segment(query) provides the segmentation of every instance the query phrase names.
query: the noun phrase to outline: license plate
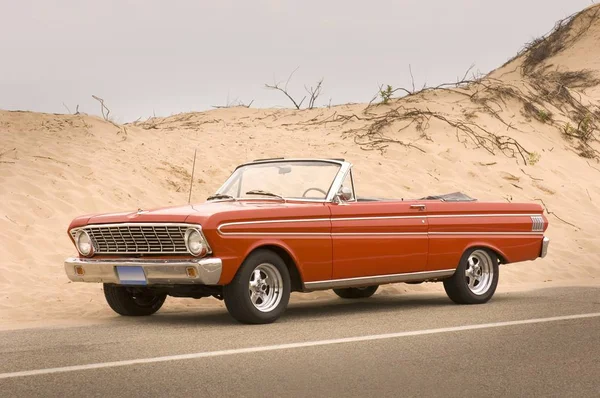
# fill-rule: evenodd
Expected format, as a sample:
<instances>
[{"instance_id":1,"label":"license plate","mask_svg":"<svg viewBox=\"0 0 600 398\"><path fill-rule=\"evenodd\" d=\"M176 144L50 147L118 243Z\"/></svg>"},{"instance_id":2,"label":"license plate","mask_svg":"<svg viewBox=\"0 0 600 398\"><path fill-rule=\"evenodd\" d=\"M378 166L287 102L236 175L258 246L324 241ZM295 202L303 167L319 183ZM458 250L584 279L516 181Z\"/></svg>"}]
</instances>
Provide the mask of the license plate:
<instances>
[{"instance_id":1,"label":"license plate","mask_svg":"<svg viewBox=\"0 0 600 398\"><path fill-rule=\"evenodd\" d=\"M134 285L147 285L147 281L142 266L116 266L116 270L121 284Z\"/></svg>"}]
</instances>

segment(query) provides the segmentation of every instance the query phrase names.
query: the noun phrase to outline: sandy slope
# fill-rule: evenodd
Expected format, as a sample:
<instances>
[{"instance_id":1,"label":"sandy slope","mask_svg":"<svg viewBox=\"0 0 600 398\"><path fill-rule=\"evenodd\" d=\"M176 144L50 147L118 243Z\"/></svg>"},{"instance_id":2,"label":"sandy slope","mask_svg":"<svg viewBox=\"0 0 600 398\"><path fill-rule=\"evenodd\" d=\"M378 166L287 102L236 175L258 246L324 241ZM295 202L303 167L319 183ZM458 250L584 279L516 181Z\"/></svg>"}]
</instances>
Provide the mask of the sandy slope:
<instances>
[{"instance_id":1,"label":"sandy slope","mask_svg":"<svg viewBox=\"0 0 600 398\"><path fill-rule=\"evenodd\" d=\"M598 283L600 279L600 205L600 165L597 159L582 157L579 139L568 141L561 132L567 123L578 125L572 108L540 92L539 79L554 71L577 71L588 68L593 78L600 78L599 54L600 19L594 16L600 7L595 5L576 18L570 29L590 25L525 75L522 68L528 53L523 54L479 82L457 88L431 90L378 106L349 105L301 111L235 108L177 115L119 127L91 116L0 111L0 319L5 327L19 321L47 322L61 318L93 319L113 315L104 302L100 284L71 284L64 274L62 260L75 252L65 232L71 218L81 214L156 207L186 202L194 147L199 150L193 200L200 201L213 192L238 163L260 157L342 157L354 162L358 194L406 198L460 191L484 201L543 201L551 213L548 235L552 240L550 255L542 260L505 266L501 271L500 290L546 283ZM582 86L569 89L591 113L591 123L597 123L600 85L590 77ZM164 310L174 311L186 306L223 305L215 300L168 300ZM382 295L407 291L442 290L440 285L398 285L385 286ZM553 120L540 121L535 112L527 112L522 96L535 99L534 110L548 109ZM522 149L514 157L494 144L495 137L506 135L504 149ZM294 296L295 301L332 296L328 291ZM383 150L372 150L381 138L399 140L410 146L390 142ZM599 148L592 138L587 143L588 153ZM500 90L510 86L522 97ZM471 133L454 126L469 126Z\"/></svg>"}]
</instances>

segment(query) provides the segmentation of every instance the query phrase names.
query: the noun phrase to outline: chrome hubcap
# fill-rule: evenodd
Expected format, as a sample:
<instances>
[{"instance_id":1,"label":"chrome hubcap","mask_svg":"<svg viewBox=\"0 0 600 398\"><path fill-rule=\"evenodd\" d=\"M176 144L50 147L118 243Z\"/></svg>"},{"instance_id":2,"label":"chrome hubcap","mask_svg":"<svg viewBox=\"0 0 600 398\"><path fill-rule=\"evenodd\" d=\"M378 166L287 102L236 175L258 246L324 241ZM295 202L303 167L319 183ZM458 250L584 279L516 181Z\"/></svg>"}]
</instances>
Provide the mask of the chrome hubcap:
<instances>
[{"instance_id":1,"label":"chrome hubcap","mask_svg":"<svg viewBox=\"0 0 600 398\"><path fill-rule=\"evenodd\" d=\"M474 294L479 295L485 294L489 289L492 283L493 275L493 267L491 258L485 251L475 250L469 257L467 261L467 267L465 271L466 280L468 287Z\"/></svg>"},{"instance_id":2,"label":"chrome hubcap","mask_svg":"<svg viewBox=\"0 0 600 398\"><path fill-rule=\"evenodd\" d=\"M283 290L283 281L280 272L274 265L268 263L264 263L257 266L251 275L249 283L249 291L250 299L255 308L262 312L269 312L276 308L280 302Z\"/></svg>"}]
</instances>

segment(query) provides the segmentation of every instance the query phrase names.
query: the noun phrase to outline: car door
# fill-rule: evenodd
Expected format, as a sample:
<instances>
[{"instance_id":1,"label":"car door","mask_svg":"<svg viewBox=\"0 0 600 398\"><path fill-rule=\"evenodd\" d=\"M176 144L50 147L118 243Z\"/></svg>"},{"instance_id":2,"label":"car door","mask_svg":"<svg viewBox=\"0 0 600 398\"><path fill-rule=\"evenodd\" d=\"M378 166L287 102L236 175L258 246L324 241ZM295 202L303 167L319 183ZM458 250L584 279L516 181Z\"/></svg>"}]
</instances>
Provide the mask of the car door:
<instances>
[{"instance_id":1,"label":"car door","mask_svg":"<svg viewBox=\"0 0 600 398\"><path fill-rule=\"evenodd\" d=\"M428 223L425 203L416 201L350 201L330 204L332 231L333 279L353 278L357 277L417 272L426 270L428 253Z\"/></svg>"}]
</instances>

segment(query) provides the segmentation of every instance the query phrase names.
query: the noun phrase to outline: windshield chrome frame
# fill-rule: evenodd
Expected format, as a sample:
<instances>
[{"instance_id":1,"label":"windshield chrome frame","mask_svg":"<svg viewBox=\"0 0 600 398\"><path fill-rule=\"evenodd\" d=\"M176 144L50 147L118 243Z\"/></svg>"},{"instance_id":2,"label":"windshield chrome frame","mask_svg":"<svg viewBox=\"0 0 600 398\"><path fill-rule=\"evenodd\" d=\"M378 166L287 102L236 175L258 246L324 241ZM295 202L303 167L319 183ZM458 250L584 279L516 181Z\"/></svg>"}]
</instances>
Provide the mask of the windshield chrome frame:
<instances>
[{"instance_id":1,"label":"windshield chrome frame","mask_svg":"<svg viewBox=\"0 0 600 398\"><path fill-rule=\"evenodd\" d=\"M340 166L336 175L332 181L330 188L326 195L325 199L295 198L290 198L284 197L284 201L299 201L325 203L333 203L336 195L339 191L343 182L346 178L347 174L351 172L352 164L346 161L333 159L307 158L284 158L282 159L267 159L244 163L237 166L226 180L217 190L215 194L220 193L232 183L231 178L237 170L242 167L260 164L295 162L319 162L335 164ZM218 202L234 200L236 201L243 200L282 200L279 198L262 197L263 198L244 198L222 199L212 200L209 202ZM355 196L354 188L354 184L352 184L353 195Z\"/></svg>"}]
</instances>

